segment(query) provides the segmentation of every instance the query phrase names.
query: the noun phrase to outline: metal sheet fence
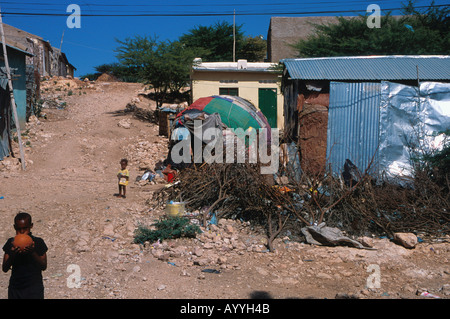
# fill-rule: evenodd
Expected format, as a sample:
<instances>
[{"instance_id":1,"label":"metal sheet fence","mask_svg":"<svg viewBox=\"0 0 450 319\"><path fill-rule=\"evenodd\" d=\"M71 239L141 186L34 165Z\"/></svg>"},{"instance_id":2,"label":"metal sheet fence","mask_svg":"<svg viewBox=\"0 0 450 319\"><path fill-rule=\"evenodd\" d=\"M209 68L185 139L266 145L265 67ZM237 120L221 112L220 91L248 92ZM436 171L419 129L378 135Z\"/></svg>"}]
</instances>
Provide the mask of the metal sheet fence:
<instances>
[{"instance_id":1,"label":"metal sheet fence","mask_svg":"<svg viewBox=\"0 0 450 319\"><path fill-rule=\"evenodd\" d=\"M429 152L443 147L442 132L450 130L450 83L428 82L420 82L420 88L386 81L382 81L378 83L366 82L355 83L341 82L330 82L330 99L327 134L327 164L334 174L341 174L346 159L351 160L362 173L371 163L368 173L375 177L393 177L410 176L412 172L411 160L412 153Z\"/></svg>"},{"instance_id":2,"label":"metal sheet fence","mask_svg":"<svg viewBox=\"0 0 450 319\"><path fill-rule=\"evenodd\" d=\"M372 161L370 173L374 173L378 172L378 155L377 150L379 142L380 92L380 83L372 82L347 83L345 82L330 82L330 99L327 137L327 165L333 172L337 174L341 172L346 159L351 160L358 168L361 172L365 170Z\"/></svg>"}]
</instances>

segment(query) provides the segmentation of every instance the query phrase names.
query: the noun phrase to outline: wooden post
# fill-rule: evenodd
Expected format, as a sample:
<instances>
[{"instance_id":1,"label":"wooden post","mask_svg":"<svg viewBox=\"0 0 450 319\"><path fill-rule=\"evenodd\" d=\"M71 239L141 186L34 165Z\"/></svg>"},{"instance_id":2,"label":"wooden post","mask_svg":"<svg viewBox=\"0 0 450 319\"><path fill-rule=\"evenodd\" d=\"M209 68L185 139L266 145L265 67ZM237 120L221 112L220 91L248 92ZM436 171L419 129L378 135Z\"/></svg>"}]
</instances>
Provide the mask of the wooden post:
<instances>
[{"instance_id":1,"label":"wooden post","mask_svg":"<svg viewBox=\"0 0 450 319\"><path fill-rule=\"evenodd\" d=\"M18 138L22 168L24 171L26 167L25 163L23 147L22 143L20 126L18 117L14 95L10 69L8 60L6 43L5 39L2 19L1 10L0 11L0 28L1 36L3 47L3 53L5 62L5 66L7 73L8 83L10 92L11 100L11 104L13 112Z\"/></svg>"},{"instance_id":2,"label":"wooden post","mask_svg":"<svg viewBox=\"0 0 450 319\"><path fill-rule=\"evenodd\" d=\"M235 29L236 31L235 26L235 11L234 9L233 20L233 62L235 62L236 56L236 38Z\"/></svg>"}]
</instances>

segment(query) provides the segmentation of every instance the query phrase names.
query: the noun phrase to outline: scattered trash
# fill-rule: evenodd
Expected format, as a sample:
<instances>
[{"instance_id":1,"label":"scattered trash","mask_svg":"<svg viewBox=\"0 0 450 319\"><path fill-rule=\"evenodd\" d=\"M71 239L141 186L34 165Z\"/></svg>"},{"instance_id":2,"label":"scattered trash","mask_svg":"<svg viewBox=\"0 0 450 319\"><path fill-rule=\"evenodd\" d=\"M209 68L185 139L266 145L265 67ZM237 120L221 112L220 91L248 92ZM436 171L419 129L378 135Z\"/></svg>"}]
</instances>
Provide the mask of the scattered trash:
<instances>
[{"instance_id":1,"label":"scattered trash","mask_svg":"<svg viewBox=\"0 0 450 319\"><path fill-rule=\"evenodd\" d=\"M67 104L66 102L60 102L57 107L57 109L61 110L66 108Z\"/></svg>"},{"instance_id":2,"label":"scattered trash","mask_svg":"<svg viewBox=\"0 0 450 319\"><path fill-rule=\"evenodd\" d=\"M356 185L360 180L361 179L361 175L357 167L351 160L347 159L346 160L344 164L344 169L342 175L344 181L347 186L352 187Z\"/></svg>"},{"instance_id":3,"label":"scattered trash","mask_svg":"<svg viewBox=\"0 0 450 319\"><path fill-rule=\"evenodd\" d=\"M0 196L0 199L4 199L4 196Z\"/></svg>"},{"instance_id":4,"label":"scattered trash","mask_svg":"<svg viewBox=\"0 0 450 319\"><path fill-rule=\"evenodd\" d=\"M287 169L288 174L294 181L299 182L301 177L302 172L301 167L299 156L299 153L297 145L293 142L289 143L291 144L286 145L287 147L287 153L288 161L286 169Z\"/></svg>"},{"instance_id":5,"label":"scattered trash","mask_svg":"<svg viewBox=\"0 0 450 319\"><path fill-rule=\"evenodd\" d=\"M151 182L154 178L155 178L156 174L148 170L146 171L145 172L140 179L140 180L144 181L147 180Z\"/></svg>"},{"instance_id":6,"label":"scattered trash","mask_svg":"<svg viewBox=\"0 0 450 319\"><path fill-rule=\"evenodd\" d=\"M108 239L112 241L113 242L117 239L115 238L114 238L107 236L103 236L102 239Z\"/></svg>"},{"instance_id":7,"label":"scattered trash","mask_svg":"<svg viewBox=\"0 0 450 319\"><path fill-rule=\"evenodd\" d=\"M273 187L277 189L278 189L279 192L284 193L292 192L295 190L290 188L286 186L284 186L274 185Z\"/></svg>"},{"instance_id":8,"label":"scattered trash","mask_svg":"<svg viewBox=\"0 0 450 319\"><path fill-rule=\"evenodd\" d=\"M214 212L213 214L209 223L209 224L216 225L217 225L217 220L216 215Z\"/></svg>"},{"instance_id":9,"label":"scattered trash","mask_svg":"<svg viewBox=\"0 0 450 319\"><path fill-rule=\"evenodd\" d=\"M183 202L175 202L171 200L166 205L165 211L167 216L174 217L180 217L184 214L185 210L185 203Z\"/></svg>"},{"instance_id":10,"label":"scattered trash","mask_svg":"<svg viewBox=\"0 0 450 319\"><path fill-rule=\"evenodd\" d=\"M430 293L426 291L425 291L421 293L420 292L420 296L428 297L437 299L441 299L442 298L438 296Z\"/></svg>"},{"instance_id":11,"label":"scattered trash","mask_svg":"<svg viewBox=\"0 0 450 319\"><path fill-rule=\"evenodd\" d=\"M172 262L169 262L167 263L173 266L176 266L176 264Z\"/></svg>"},{"instance_id":12,"label":"scattered trash","mask_svg":"<svg viewBox=\"0 0 450 319\"><path fill-rule=\"evenodd\" d=\"M344 236L342 232L337 228L327 227L324 222L318 225L307 226L301 229L301 231L305 236L307 242L311 244L317 245L334 246L349 246L358 248L363 249L375 249L368 247L364 246L360 243L348 237Z\"/></svg>"}]
</instances>

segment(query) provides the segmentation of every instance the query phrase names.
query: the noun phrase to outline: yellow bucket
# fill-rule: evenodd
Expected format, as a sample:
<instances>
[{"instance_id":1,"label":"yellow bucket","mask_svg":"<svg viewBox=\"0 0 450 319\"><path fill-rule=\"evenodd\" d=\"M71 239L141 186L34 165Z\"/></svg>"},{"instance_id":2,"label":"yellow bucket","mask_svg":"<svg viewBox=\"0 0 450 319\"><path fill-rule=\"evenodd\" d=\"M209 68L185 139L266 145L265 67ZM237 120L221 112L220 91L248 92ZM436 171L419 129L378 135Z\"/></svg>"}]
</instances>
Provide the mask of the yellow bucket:
<instances>
[{"instance_id":1,"label":"yellow bucket","mask_svg":"<svg viewBox=\"0 0 450 319\"><path fill-rule=\"evenodd\" d=\"M170 217L180 217L184 214L185 210L185 203L183 202L175 202L171 203L167 203L165 209L166 215Z\"/></svg>"}]
</instances>

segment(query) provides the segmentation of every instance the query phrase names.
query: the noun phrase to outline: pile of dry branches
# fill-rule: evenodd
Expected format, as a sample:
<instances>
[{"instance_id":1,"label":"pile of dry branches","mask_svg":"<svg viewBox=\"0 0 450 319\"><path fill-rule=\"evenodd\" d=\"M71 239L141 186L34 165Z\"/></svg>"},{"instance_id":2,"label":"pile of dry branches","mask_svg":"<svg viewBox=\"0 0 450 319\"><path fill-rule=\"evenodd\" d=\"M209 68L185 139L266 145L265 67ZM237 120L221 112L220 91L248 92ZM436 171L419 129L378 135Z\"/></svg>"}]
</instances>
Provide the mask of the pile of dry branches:
<instances>
[{"instance_id":1,"label":"pile of dry branches","mask_svg":"<svg viewBox=\"0 0 450 319\"><path fill-rule=\"evenodd\" d=\"M205 227L213 213L219 218L237 218L254 222L263 227L267 234L269 251L273 251L273 241L285 229L289 228L290 232L300 236L302 227L323 222L333 227L337 227L349 235L354 236L375 234L391 236L395 232L421 232L435 236L449 234L449 206L450 200L448 192L443 191L440 187L428 179L418 180L415 187L406 188L387 183L383 184L376 183L366 172L361 173L359 179L354 184L346 185L340 178L336 178L329 174L320 173L313 176L303 172L300 181L283 185L274 185L272 175L261 175L259 164L205 164L186 168L179 173L177 184L154 193L152 202L161 207L169 200L185 202L187 210L200 212L198 218Z\"/></svg>"},{"instance_id":2,"label":"pile of dry branches","mask_svg":"<svg viewBox=\"0 0 450 319\"><path fill-rule=\"evenodd\" d=\"M299 187L303 185L309 185L311 192L311 199L306 201L303 208L311 212L312 220L319 222L326 221L328 225L337 227L349 234L356 236L374 234L391 236L396 232L409 232L420 233L435 237L439 237L450 233L450 196L448 190L448 186L437 183L424 171L416 171L408 186L403 186L399 183L383 181L379 179L375 180L368 174L367 171L358 174L360 178L352 185L347 185L340 179L333 177L329 174L321 173L314 175L303 174Z\"/></svg>"},{"instance_id":3,"label":"pile of dry branches","mask_svg":"<svg viewBox=\"0 0 450 319\"><path fill-rule=\"evenodd\" d=\"M279 234L289 219L299 218L304 223L308 223L301 215L300 207L295 208L295 203L290 193L285 191L273 185L266 175L261 175L259 164L203 164L203 166L187 168L180 172L178 183L173 186L154 193L153 201L158 205L162 205L169 200L184 201L187 209L200 211L201 222L205 225L213 212L219 218L239 218L245 220L251 220L263 226L267 232L269 250L273 250L273 241Z\"/></svg>"}]
</instances>

